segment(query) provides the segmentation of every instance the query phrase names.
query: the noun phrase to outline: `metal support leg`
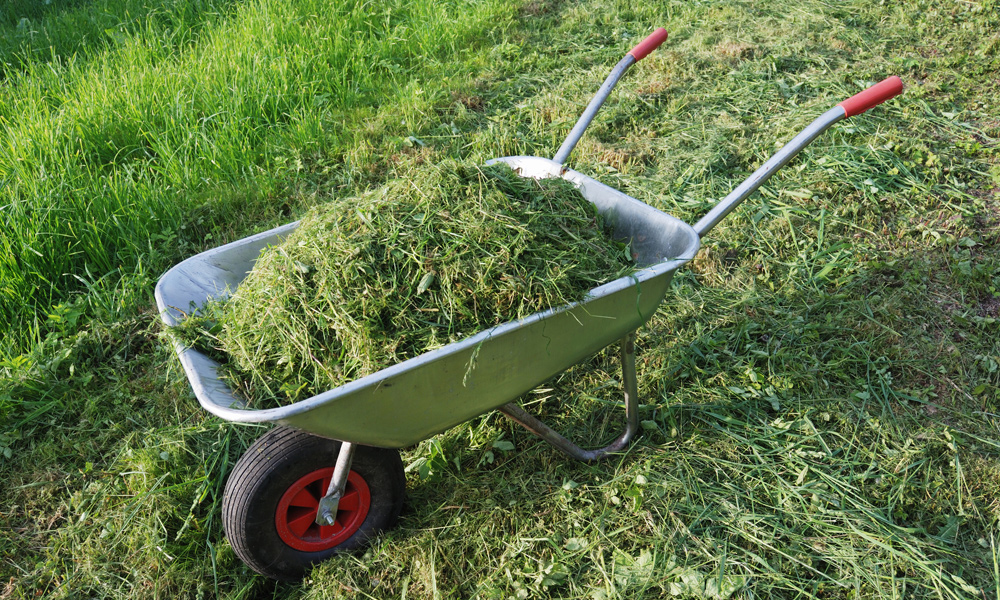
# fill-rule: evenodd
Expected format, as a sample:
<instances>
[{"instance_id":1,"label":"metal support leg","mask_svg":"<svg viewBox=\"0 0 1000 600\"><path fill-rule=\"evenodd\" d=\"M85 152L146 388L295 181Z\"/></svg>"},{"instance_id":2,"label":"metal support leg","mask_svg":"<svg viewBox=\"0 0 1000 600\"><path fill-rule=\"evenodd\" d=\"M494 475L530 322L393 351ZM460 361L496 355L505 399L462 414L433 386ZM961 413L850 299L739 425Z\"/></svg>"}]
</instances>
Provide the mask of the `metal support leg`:
<instances>
[{"instance_id":1,"label":"metal support leg","mask_svg":"<svg viewBox=\"0 0 1000 600\"><path fill-rule=\"evenodd\" d=\"M317 524L323 526L330 526L335 525L339 502L345 491L355 448L354 443L342 442L332 477L325 496L320 499L316 519Z\"/></svg>"},{"instance_id":2,"label":"metal support leg","mask_svg":"<svg viewBox=\"0 0 1000 600\"><path fill-rule=\"evenodd\" d=\"M622 450L636 434L639 428L636 369L635 364L635 334L631 333L620 341L620 353L626 415L626 429L616 440L607 446L594 450L585 450L558 433L514 403L509 403L498 409L506 416L573 458L588 462L599 460L608 454Z\"/></svg>"}]
</instances>

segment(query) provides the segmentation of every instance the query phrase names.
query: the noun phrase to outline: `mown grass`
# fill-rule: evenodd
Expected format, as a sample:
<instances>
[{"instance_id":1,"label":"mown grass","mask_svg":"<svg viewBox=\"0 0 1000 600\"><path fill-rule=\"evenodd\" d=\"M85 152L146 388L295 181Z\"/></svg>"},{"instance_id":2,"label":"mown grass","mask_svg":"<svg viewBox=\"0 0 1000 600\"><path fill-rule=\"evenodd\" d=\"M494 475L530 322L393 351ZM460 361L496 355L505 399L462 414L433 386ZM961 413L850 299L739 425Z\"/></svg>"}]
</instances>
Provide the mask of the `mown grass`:
<instances>
[{"instance_id":1,"label":"mown grass","mask_svg":"<svg viewBox=\"0 0 1000 600\"><path fill-rule=\"evenodd\" d=\"M507 164L481 165L445 161L420 166L410 177L394 180L361 196L344 198L310 209L281 245L263 252L253 270L230 297L203 310L198 318L184 320L176 331L195 336L193 346L221 356L230 384L254 407L280 406L315 395L488 329L551 308L582 300L587 291L635 270L626 246L609 238L595 208L573 185L560 179L536 180L520 177Z\"/></svg>"},{"instance_id":2,"label":"mown grass","mask_svg":"<svg viewBox=\"0 0 1000 600\"><path fill-rule=\"evenodd\" d=\"M272 171L260 180L207 167L208 183L161 187L180 201L174 247L156 241L125 269L71 271L89 281L57 309L43 310L47 341L6 361L2 394L2 593L8 597L413 597L1000 598L998 403L1000 399L998 185L1000 7L993 0L950 4L671 2L640 6L608 0L501 5L478 43L452 63L445 54L414 58L388 87L311 138L293 119L267 125ZM655 319L638 333L643 434L623 456L597 465L575 464L496 415L487 415L404 451L411 495L400 524L362 555L340 557L318 567L301 586L278 585L256 577L238 562L222 536L217 516L224 475L259 429L220 424L198 408L168 347L160 341L149 294L159 270L182 255L243 235L318 201L368 187L418 163L452 157L476 161L509 154L551 155L611 64L655 26L666 26L672 38L626 77L571 158L571 166L692 222L798 129L832 104L891 73L902 75L908 86L902 97L832 129L712 232ZM612 356L598 356L523 399L557 428L594 445L608 441L618 426L618 372ZM189 66L182 57L235 35L260 3L236 5L189 44L166 53L163 63ZM213 156L207 143L183 147L197 163ZM92 66L123 50L110 48L87 58ZM102 172L124 178L126 167L110 160ZM24 90L42 74L23 68Z\"/></svg>"}]
</instances>

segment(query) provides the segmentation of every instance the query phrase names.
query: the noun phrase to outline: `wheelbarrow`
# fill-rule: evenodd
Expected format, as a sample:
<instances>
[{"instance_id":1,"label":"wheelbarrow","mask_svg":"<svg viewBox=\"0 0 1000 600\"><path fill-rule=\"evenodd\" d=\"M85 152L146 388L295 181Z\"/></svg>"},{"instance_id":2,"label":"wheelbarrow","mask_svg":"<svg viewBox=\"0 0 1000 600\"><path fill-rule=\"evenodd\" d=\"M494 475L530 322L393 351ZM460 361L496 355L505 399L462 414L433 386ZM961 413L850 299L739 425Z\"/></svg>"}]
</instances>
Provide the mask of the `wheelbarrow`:
<instances>
[{"instance_id":1,"label":"wheelbarrow","mask_svg":"<svg viewBox=\"0 0 1000 600\"><path fill-rule=\"evenodd\" d=\"M590 462L625 448L639 428L634 332L652 317L667 293L674 272L696 256L703 236L811 141L837 121L861 113L903 91L899 77L891 77L826 111L692 226L563 165L623 73L667 39L662 27L631 50L614 68L552 159L524 156L497 158L525 178L560 177L573 183L603 216L614 238L628 242L636 262L635 272L590 290L583 300L543 311L489 329L298 402L279 408L251 410L217 374L218 362L175 339L175 350L200 404L211 413L232 422L279 424L261 437L238 460L226 484L222 510L225 533L237 555L254 570L274 579L299 580L311 565L334 554L359 548L375 535L393 526L405 496L405 474L398 450L495 409L573 458ZM514 400L613 343L619 344L624 396L625 428L607 447L586 451L522 409ZM277 244L298 225L297 221L199 254L176 265L161 277L154 292L163 322L171 327L212 299L225 298L245 278L264 248Z\"/></svg>"}]
</instances>

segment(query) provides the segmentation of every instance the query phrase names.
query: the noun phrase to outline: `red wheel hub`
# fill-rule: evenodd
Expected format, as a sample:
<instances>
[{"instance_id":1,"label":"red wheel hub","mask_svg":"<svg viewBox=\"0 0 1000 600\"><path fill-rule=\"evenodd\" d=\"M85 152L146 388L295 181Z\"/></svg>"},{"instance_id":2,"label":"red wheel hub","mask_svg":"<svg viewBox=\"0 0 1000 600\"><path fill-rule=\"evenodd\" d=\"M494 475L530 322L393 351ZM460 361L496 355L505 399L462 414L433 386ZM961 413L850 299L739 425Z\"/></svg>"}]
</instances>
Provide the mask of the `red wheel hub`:
<instances>
[{"instance_id":1,"label":"red wheel hub","mask_svg":"<svg viewBox=\"0 0 1000 600\"><path fill-rule=\"evenodd\" d=\"M344 542L360 528L368 514L371 502L369 487L363 478L353 470L349 472L346 489L339 503L335 525L321 526L315 522L320 499L325 495L333 474L333 466L314 471L300 478L288 488L279 501L275 516L275 524L280 538L291 547L299 551L314 552L327 550Z\"/></svg>"}]
</instances>

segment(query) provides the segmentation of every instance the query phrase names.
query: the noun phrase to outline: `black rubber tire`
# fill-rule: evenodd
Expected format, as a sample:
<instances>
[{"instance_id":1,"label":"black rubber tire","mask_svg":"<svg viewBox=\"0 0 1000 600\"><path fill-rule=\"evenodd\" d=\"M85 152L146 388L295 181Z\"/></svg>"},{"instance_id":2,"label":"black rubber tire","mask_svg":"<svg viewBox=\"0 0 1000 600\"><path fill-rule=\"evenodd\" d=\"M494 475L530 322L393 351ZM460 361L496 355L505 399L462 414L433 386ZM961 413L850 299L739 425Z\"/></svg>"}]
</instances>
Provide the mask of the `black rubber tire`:
<instances>
[{"instance_id":1,"label":"black rubber tire","mask_svg":"<svg viewBox=\"0 0 1000 600\"><path fill-rule=\"evenodd\" d=\"M284 427L276 427L258 439L237 462L226 484L222 507L223 526L227 537L236 554L254 571L271 578L287 581L296 581L302 578L313 564L336 554L361 548L375 535L392 527L399 515L405 496L405 474L398 451L360 445L356 447L351 470L362 477L370 490L370 502L367 515L357 531L340 544L325 550L313 552L297 550L281 539L276 526L276 513L281 496L303 476L335 464L341 443Z\"/></svg>"}]
</instances>

